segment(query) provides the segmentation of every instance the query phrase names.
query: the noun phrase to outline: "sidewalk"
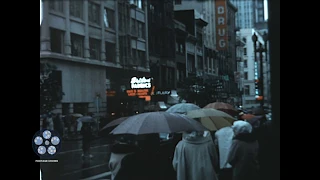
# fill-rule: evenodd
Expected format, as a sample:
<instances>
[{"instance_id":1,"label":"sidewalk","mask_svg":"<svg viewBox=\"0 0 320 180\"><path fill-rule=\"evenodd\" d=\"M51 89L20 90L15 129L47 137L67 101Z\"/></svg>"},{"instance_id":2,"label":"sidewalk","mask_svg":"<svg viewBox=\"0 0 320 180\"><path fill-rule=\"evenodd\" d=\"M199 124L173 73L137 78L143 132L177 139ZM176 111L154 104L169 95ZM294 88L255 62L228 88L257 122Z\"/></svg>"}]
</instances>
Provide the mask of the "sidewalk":
<instances>
[{"instance_id":1,"label":"sidewalk","mask_svg":"<svg viewBox=\"0 0 320 180\"><path fill-rule=\"evenodd\" d=\"M76 135L71 135L67 137L63 137L62 140L63 141L78 141L82 140L82 135L80 134L74 134ZM103 137L97 135L93 135L93 140L98 139Z\"/></svg>"}]
</instances>

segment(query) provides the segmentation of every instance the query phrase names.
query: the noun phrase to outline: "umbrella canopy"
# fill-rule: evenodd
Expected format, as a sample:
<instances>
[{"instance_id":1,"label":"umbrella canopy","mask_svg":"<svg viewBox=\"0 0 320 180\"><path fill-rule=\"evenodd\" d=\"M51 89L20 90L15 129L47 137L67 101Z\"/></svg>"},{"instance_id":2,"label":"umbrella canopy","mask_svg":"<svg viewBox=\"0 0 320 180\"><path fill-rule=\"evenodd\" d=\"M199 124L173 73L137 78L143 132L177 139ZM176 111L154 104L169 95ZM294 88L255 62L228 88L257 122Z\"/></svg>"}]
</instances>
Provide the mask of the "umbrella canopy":
<instances>
[{"instance_id":1,"label":"umbrella canopy","mask_svg":"<svg viewBox=\"0 0 320 180\"><path fill-rule=\"evenodd\" d=\"M195 119L200 119L200 122L207 128L211 131L215 131L228 126L232 126L232 124L235 120L232 116L222 111L211 108L206 108L204 109L193 110L188 112L187 113L187 117L189 117Z\"/></svg>"},{"instance_id":2,"label":"umbrella canopy","mask_svg":"<svg viewBox=\"0 0 320 180\"><path fill-rule=\"evenodd\" d=\"M211 108L219 110L225 112L230 115L232 116L236 116L238 115L238 111L237 109L233 107L233 105L227 103L221 102L213 102L215 103L211 103L205 106L204 108Z\"/></svg>"},{"instance_id":3,"label":"umbrella canopy","mask_svg":"<svg viewBox=\"0 0 320 180\"><path fill-rule=\"evenodd\" d=\"M144 113L136 115L129 117L115 128L110 134L134 134L136 135L141 134L164 133L170 133L188 131L203 131L207 130L202 124L192 119L180 114L171 113L165 112L147 112L149 113Z\"/></svg>"},{"instance_id":4,"label":"umbrella canopy","mask_svg":"<svg viewBox=\"0 0 320 180\"><path fill-rule=\"evenodd\" d=\"M240 117L242 118L240 119L247 120L251 119L255 117L255 115L249 114L244 114Z\"/></svg>"},{"instance_id":5,"label":"umbrella canopy","mask_svg":"<svg viewBox=\"0 0 320 180\"><path fill-rule=\"evenodd\" d=\"M227 103L221 102L213 102L215 103L211 103L205 106L204 108L208 108L219 109L235 109L232 105Z\"/></svg>"},{"instance_id":6,"label":"umbrella canopy","mask_svg":"<svg viewBox=\"0 0 320 180\"><path fill-rule=\"evenodd\" d=\"M176 113L185 114L189 111L198 109L202 109L200 107L194 104L190 103L178 103L180 104L176 104L172 106L168 109L165 111L171 113Z\"/></svg>"},{"instance_id":7,"label":"umbrella canopy","mask_svg":"<svg viewBox=\"0 0 320 180\"><path fill-rule=\"evenodd\" d=\"M100 129L99 133L100 133L110 130L124 121L129 117L122 117L117 119L116 119L112 121L106 125L102 128Z\"/></svg>"},{"instance_id":8,"label":"umbrella canopy","mask_svg":"<svg viewBox=\"0 0 320 180\"><path fill-rule=\"evenodd\" d=\"M81 114L70 114L71 116L81 118L79 117L83 117L83 115Z\"/></svg>"},{"instance_id":9,"label":"umbrella canopy","mask_svg":"<svg viewBox=\"0 0 320 180\"><path fill-rule=\"evenodd\" d=\"M88 123L92 122L96 122L94 118L90 116L85 116L78 118L77 121L80 122L84 123L85 122L90 122Z\"/></svg>"}]
</instances>

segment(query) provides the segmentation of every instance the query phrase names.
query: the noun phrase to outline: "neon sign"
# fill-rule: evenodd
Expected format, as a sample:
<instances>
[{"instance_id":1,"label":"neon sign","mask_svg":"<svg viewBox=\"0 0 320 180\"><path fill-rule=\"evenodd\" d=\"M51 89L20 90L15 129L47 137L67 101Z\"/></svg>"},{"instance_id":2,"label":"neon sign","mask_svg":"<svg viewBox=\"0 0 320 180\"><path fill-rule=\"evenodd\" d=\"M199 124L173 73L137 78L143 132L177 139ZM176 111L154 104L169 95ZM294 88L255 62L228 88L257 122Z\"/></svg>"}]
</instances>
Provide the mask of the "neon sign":
<instances>
[{"instance_id":1,"label":"neon sign","mask_svg":"<svg viewBox=\"0 0 320 180\"><path fill-rule=\"evenodd\" d=\"M143 78L132 77L131 80L131 88L134 89L140 89L151 88L151 82L152 78L141 77Z\"/></svg>"}]
</instances>

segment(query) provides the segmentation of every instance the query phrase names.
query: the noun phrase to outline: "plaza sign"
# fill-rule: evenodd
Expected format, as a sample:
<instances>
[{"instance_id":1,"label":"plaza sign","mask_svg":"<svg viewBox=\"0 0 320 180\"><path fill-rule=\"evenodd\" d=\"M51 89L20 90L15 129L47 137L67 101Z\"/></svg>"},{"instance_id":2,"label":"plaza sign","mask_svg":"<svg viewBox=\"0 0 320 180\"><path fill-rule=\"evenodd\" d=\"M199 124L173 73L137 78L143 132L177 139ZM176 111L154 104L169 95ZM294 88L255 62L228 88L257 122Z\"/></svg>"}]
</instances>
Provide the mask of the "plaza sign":
<instances>
[{"instance_id":1,"label":"plaza sign","mask_svg":"<svg viewBox=\"0 0 320 180\"><path fill-rule=\"evenodd\" d=\"M226 50L227 48L228 37L227 30L227 8L226 6L227 0L217 0L215 4L216 6L216 38L217 50Z\"/></svg>"},{"instance_id":2,"label":"plaza sign","mask_svg":"<svg viewBox=\"0 0 320 180\"><path fill-rule=\"evenodd\" d=\"M147 89L151 88L152 84L151 86L151 82L152 78L148 78L144 77L140 78L136 77L132 77L131 80L131 88L134 89Z\"/></svg>"}]
</instances>

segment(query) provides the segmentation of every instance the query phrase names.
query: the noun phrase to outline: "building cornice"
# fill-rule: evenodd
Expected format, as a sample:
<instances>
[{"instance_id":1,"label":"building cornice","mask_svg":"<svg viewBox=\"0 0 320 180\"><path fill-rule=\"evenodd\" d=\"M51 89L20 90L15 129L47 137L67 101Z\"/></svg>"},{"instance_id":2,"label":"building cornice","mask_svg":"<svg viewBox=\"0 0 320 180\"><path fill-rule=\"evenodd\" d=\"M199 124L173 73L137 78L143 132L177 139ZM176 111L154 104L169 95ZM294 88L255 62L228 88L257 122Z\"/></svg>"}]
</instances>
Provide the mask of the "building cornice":
<instances>
[{"instance_id":1,"label":"building cornice","mask_svg":"<svg viewBox=\"0 0 320 180\"><path fill-rule=\"evenodd\" d=\"M84 64L89 65L105 67L112 68L124 69L127 68L121 65L118 65L114 63L105 61L94 60L83 58L78 57L68 56L62 54L50 52L42 51L44 52L40 52L40 62L42 58L43 59L53 59L67 62ZM143 67L137 67L133 70L144 72L150 72L150 69L147 69Z\"/></svg>"}]
</instances>

